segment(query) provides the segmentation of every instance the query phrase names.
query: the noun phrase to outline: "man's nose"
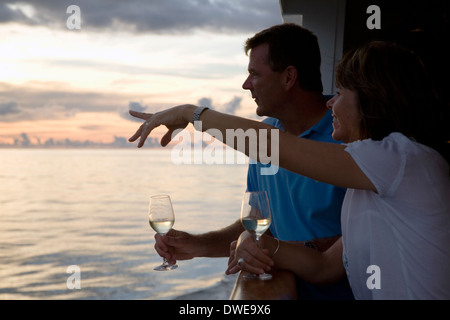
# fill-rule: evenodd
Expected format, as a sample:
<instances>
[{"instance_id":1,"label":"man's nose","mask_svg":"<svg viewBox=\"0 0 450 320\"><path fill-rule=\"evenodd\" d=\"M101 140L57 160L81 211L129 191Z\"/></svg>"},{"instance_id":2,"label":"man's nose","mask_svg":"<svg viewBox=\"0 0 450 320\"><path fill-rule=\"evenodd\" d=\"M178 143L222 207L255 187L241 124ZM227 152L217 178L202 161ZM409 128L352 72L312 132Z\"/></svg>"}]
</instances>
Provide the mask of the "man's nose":
<instances>
[{"instance_id":1,"label":"man's nose","mask_svg":"<svg viewBox=\"0 0 450 320\"><path fill-rule=\"evenodd\" d=\"M250 74L243 83L242 86L242 88L246 90L250 90L251 88Z\"/></svg>"}]
</instances>

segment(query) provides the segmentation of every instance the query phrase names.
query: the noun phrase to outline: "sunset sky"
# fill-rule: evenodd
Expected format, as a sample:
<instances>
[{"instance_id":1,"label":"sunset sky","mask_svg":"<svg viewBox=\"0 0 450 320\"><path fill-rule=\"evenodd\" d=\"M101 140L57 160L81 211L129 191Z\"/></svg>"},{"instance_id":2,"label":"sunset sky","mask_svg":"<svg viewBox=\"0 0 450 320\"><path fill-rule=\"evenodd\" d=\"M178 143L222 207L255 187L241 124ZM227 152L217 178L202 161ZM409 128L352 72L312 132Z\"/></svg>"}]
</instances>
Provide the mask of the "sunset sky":
<instances>
[{"instance_id":1,"label":"sunset sky","mask_svg":"<svg viewBox=\"0 0 450 320\"><path fill-rule=\"evenodd\" d=\"M129 1L115 0L38 0L28 1L0 0L0 144L12 144L24 134L34 143L43 143L49 139L98 142L109 143L116 137L130 137L139 125L128 117L128 109L154 111L182 103L195 103L212 106L216 109L244 116L254 116L255 105L249 93L240 87L247 76L248 59L243 50L245 40L265 28L282 22L278 0L133 0ZM69 5L77 5L81 12L81 30L70 30L66 23L71 14L66 12Z\"/></svg>"}]
</instances>

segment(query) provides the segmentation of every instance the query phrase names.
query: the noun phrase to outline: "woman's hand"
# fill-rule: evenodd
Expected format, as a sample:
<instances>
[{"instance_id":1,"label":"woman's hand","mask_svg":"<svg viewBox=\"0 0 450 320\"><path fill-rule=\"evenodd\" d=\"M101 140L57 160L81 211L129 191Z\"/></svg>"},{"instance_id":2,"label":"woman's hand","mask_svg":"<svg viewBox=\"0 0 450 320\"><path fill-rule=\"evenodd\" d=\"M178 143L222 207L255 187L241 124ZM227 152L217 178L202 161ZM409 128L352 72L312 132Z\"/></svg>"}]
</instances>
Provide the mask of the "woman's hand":
<instances>
[{"instance_id":1,"label":"woman's hand","mask_svg":"<svg viewBox=\"0 0 450 320\"><path fill-rule=\"evenodd\" d=\"M252 236L248 231L244 231L240 236L238 240L231 243L230 248L230 256L227 271L226 269L226 274L233 274L238 272L241 270L247 271L251 273L261 274L270 271L274 265L274 261L269 257L269 253L267 249L260 249L256 244ZM263 246L263 236L260 239L260 245Z\"/></svg>"},{"instance_id":2,"label":"woman's hand","mask_svg":"<svg viewBox=\"0 0 450 320\"><path fill-rule=\"evenodd\" d=\"M139 128L133 136L129 138L129 142L133 142L140 138L138 145L139 148L143 146L148 136L152 130L164 124L168 128L168 132L161 138L161 145L165 146L172 140L172 136L175 131L179 129L183 129L188 125L196 107L193 105L181 105L154 114L138 112L130 110L129 113L133 116L145 120L145 121Z\"/></svg>"}]
</instances>

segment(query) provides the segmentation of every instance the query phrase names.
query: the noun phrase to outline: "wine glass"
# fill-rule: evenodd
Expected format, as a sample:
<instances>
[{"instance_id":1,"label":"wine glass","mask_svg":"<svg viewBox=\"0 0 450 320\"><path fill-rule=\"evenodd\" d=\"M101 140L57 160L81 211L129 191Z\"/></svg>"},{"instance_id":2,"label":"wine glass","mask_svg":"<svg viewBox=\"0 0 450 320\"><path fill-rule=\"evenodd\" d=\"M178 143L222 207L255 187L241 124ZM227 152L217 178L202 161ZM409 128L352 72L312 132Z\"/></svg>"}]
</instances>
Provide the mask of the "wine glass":
<instances>
[{"instance_id":1,"label":"wine glass","mask_svg":"<svg viewBox=\"0 0 450 320\"><path fill-rule=\"evenodd\" d=\"M241 223L246 230L253 234L257 245L259 245L259 239L270 226L271 222L271 212L268 197L266 191L252 191L250 192L245 192L242 203L241 212ZM259 275L253 274L245 274L244 279L257 278L264 280L271 280L272 274L264 273Z\"/></svg>"},{"instance_id":2,"label":"wine glass","mask_svg":"<svg viewBox=\"0 0 450 320\"><path fill-rule=\"evenodd\" d=\"M150 197L149 208L149 223L152 229L156 231L161 236L165 235L172 227L175 221L174 213L171 201L170 196L166 195L155 195ZM179 266L175 265L169 264L167 260L163 257L163 263L160 265L154 268L154 270L159 271L166 271L175 269Z\"/></svg>"}]
</instances>

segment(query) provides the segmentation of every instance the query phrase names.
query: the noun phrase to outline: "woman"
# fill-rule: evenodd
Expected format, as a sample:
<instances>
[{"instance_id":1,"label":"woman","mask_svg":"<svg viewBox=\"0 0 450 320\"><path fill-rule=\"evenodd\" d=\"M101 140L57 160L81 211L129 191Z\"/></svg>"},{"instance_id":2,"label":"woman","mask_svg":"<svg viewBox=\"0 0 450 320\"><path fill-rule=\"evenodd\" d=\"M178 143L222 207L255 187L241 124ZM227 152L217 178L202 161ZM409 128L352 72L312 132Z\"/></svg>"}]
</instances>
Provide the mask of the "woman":
<instances>
[{"instance_id":1,"label":"woman","mask_svg":"<svg viewBox=\"0 0 450 320\"><path fill-rule=\"evenodd\" d=\"M450 180L447 153L449 136L439 109L438 100L419 59L406 49L381 42L373 42L346 55L338 66L336 78L339 92L327 105L333 110L333 138L347 143L340 145L305 140L279 131L279 165L288 169L320 181L348 188L342 209L342 240L338 240L331 248L323 253L293 244L278 241L264 236L265 251L257 249L248 233L242 234L227 272L232 273L242 269L260 273L274 266L292 271L305 280L317 283L331 282L341 278L346 272L356 299L450 299ZM201 118L203 131L213 128L223 132L227 129L271 129L265 124L223 114L210 110L199 109L191 105L184 105L152 115L131 112L136 116L147 120L129 141L134 141L141 136L140 147L154 127L164 124L170 129L160 142L165 146L176 129L185 127L194 118ZM267 147L272 146L270 131L268 130ZM244 152L249 155L248 145ZM230 145L234 142L223 140Z\"/></svg>"}]
</instances>

